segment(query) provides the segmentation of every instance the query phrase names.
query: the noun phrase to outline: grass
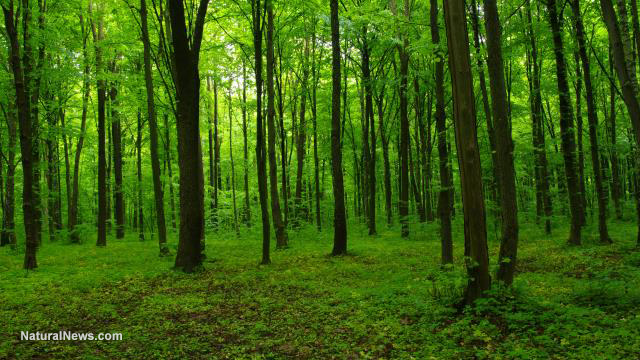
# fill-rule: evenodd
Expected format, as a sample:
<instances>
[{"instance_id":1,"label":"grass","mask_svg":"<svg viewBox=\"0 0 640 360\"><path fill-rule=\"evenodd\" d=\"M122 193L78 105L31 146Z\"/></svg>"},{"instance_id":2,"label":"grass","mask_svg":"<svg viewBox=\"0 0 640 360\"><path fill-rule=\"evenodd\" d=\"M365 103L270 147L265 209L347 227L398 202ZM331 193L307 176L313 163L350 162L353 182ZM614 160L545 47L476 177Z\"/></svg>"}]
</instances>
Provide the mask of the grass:
<instances>
[{"instance_id":1,"label":"grass","mask_svg":"<svg viewBox=\"0 0 640 360\"><path fill-rule=\"evenodd\" d=\"M450 306L460 298L466 279L462 265L462 223L455 222L456 265L446 269L439 268L440 251L437 225L413 226L410 239L398 239L398 229L382 230L377 237L368 237L361 225L350 224L349 256L330 258L331 230L319 234L311 227L290 233L290 249L271 252L273 265L259 266L261 244L257 229L245 230L240 238L231 233L208 234L206 270L189 276L172 270L173 258L159 258L156 241L139 242L134 233L122 240L109 239L107 248L96 248L92 240L80 245L46 242L39 251L39 269L28 273L21 269L22 255L8 248L0 248L0 358L149 358L188 359L211 358L252 359L396 358L437 359L481 358L528 359L636 358L640 352L640 253L635 250L635 223L611 222L611 234L615 242L612 246L597 245L595 228L584 229L584 246L571 248L565 244L566 228L554 229L553 237L545 237L535 226L525 224L521 232L518 273L513 290L496 287L476 308L459 313ZM20 331L60 332L123 333L123 341L20 341ZM493 239L490 243L491 260L495 267L499 243ZM169 242L174 255L177 241L173 235Z\"/></svg>"}]
</instances>

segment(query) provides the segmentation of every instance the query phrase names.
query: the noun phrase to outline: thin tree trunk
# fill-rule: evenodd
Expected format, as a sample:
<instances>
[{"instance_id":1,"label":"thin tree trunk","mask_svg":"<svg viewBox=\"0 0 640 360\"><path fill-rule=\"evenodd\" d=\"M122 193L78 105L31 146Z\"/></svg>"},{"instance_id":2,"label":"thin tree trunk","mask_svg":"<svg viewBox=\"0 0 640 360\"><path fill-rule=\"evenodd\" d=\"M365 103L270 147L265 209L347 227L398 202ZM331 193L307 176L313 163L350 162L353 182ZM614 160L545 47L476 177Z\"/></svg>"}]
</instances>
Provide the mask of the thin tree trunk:
<instances>
[{"instance_id":1,"label":"thin tree trunk","mask_svg":"<svg viewBox=\"0 0 640 360\"><path fill-rule=\"evenodd\" d=\"M266 0L267 12L267 42L266 46L267 52L267 116L268 138L269 176L270 193L271 197L271 207L277 245L278 248L285 248L288 244L288 237L280 208L277 176L276 143L275 111L274 68L275 59L274 55L273 32L274 28L273 11L273 5L272 0Z\"/></svg>"},{"instance_id":2,"label":"thin tree trunk","mask_svg":"<svg viewBox=\"0 0 640 360\"><path fill-rule=\"evenodd\" d=\"M262 245L262 265L270 264L270 224L268 208L268 196L266 166L266 151L265 146L262 104L262 88L263 84L262 73L262 25L264 21L261 17L263 10L261 4L261 0L252 0L253 32L255 66L256 98L257 102L256 111L256 135L257 139L256 144L256 159L257 165L258 187L261 211L263 240Z\"/></svg>"},{"instance_id":3,"label":"thin tree trunk","mask_svg":"<svg viewBox=\"0 0 640 360\"><path fill-rule=\"evenodd\" d=\"M167 244L164 205L162 183L160 177L160 170L158 150L158 130L154 99L154 93L151 62L151 46L148 31L146 1L140 0L140 15L141 21L142 39L144 47L144 65L145 83L147 99L147 107L150 135L150 147L152 171L154 190L155 208L156 220L158 229L159 251L161 256L166 256L170 253Z\"/></svg>"},{"instance_id":4,"label":"thin tree trunk","mask_svg":"<svg viewBox=\"0 0 640 360\"><path fill-rule=\"evenodd\" d=\"M107 183L106 168L107 164L106 153L105 109L106 95L106 87L105 80L98 76L97 82L98 104L98 229L97 246L106 246L107 218ZM103 29L103 18L99 15L97 27L93 18L92 21L92 28L95 50L96 74L101 74L103 69L102 58L102 45L101 43L104 38Z\"/></svg>"},{"instance_id":5,"label":"thin tree trunk","mask_svg":"<svg viewBox=\"0 0 640 360\"><path fill-rule=\"evenodd\" d=\"M111 112L111 126L113 145L113 158L115 181L113 190L115 211L116 233L116 238L120 239L124 237L124 204L122 184L123 180L122 167L122 139L119 114L118 109L119 104L117 98L117 85L113 82L110 90ZM114 60L111 70L114 75L116 74L116 66Z\"/></svg>"},{"instance_id":6,"label":"thin tree trunk","mask_svg":"<svg viewBox=\"0 0 640 360\"><path fill-rule=\"evenodd\" d=\"M231 184L233 204L233 227L236 233L239 234L238 220L237 215L236 193L235 184L235 171L233 153L233 139L232 135L233 127L233 120L232 97L232 85L230 80L229 89L228 105L229 117L229 144L231 172Z\"/></svg>"},{"instance_id":7,"label":"thin tree trunk","mask_svg":"<svg viewBox=\"0 0 640 360\"><path fill-rule=\"evenodd\" d=\"M144 214L143 193L142 186L143 188L142 175L142 159L141 155L142 133L142 116L139 108L138 110L137 119L137 125L136 148L137 159L136 163L137 167L137 203L138 225L138 237L140 241L145 241L144 230Z\"/></svg>"},{"instance_id":8,"label":"thin tree trunk","mask_svg":"<svg viewBox=\"0 0 640 360\"><path fill-rule=\"evenodd\" d=\"M81 154L83 147L86 129L86 124L88 109L88 103L90 91L90 84L89 77L90 67L87 46L88 33L85 28L85 20L80 13L79 18L81 27L81 31L83 39L83 58L84 64L82 106L80 133L77 141L75 154L73 174L71 201L68 213L68 224L71 241L75 243L80 242L79 234L75 229L78 222L79 177Z\"/></svg>"},{"instance_id":9,"label":"thin tree trunk","mask_svg":"<svg viewBox=\"0 0 640 360\"><path fill-rule=\"evenodd\" d=\"M170 199L171 215L172 228L175 230L177 226L176 225L176 212L174 196L173 177L172 162L171 164L172 154L172 149L170 143L170 136L168 120L168 115L166 112L164 115L165 141L165 155L167 166L168 183Z\"/></svg>"},{"instance_id":10,"label":"thin tree trunk","mask_svg":"<svg viewBox=\"0 0 640 360\"><path fill-rule=\"evenodd\" d=\"M439 159L440 188L438 202L438 213L440 220L441 256L441 260L442 264L448 264L453 262L453 246L452 239L450 198L452 183L448 167L449 161L447 142L444 96L444 59L440 58L435 65L436 121L436 125ZM433 45L440 46L440 39L438 21L438 5L437 0L430 0L430 18L431 38Z\"/></svg>"},{"instance_id":11,"label":"thin tree trunk","mask_svg":"<svg viewBox=\"0 0 640 360\"><path fill-rule=\"evenodd\" d=\"M243 166L244 174L244 185L245 201L243 215L243 220L247 226L251 227L251 213L249 189L248 172L249 163L248 158L247 121L246 98L246 70L245 61L243 57L242 66L243 75L242 86L242 120L243 142L243 158L244 162Z\"/></svg>"}]
</instances>

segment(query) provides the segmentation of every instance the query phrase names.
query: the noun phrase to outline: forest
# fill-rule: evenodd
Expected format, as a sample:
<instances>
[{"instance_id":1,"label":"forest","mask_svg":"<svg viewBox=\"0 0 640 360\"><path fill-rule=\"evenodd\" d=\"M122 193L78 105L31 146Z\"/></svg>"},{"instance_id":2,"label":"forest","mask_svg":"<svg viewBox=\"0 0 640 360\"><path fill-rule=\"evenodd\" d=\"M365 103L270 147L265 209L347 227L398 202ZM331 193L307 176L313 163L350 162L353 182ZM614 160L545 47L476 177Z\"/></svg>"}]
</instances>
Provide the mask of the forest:
<instances>
[{"instance_id":1,"label":"forest","mask_svg":"<svg viewBox=\"0 0 640 360\"><path fill-rule=\"evenodd\" d=\"M640 22L636 0L0 0L0 340L0 359L73 358L250 359L640 359Z\"/></svg>"}]
</instances>

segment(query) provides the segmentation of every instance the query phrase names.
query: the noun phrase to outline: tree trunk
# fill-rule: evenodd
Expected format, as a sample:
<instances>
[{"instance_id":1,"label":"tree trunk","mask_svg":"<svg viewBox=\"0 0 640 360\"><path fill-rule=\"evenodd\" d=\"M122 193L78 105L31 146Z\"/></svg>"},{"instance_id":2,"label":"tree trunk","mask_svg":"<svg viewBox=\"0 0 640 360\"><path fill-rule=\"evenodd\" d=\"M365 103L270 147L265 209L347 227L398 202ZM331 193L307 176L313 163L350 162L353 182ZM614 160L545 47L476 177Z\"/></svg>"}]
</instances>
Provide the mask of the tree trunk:
<instances>
[{"instance_id":1,"label":"tree trunk","mask_svg":"<svg viewBox=\"0 0 640 360\"><path fill-rule=\"evenodd\" d=\"M598 202L598 212L600 240L603 243L611 243L612 241L608 233L606 220L607 212L608 194L603 188L603 182L600 161L599 146L597 136L597 123L598 125L597 110L592 87L589 58L587 52L584 31L581 16L579 0L570 1L576 24L576 38L578 43L584 78L588 115L591 154L593 171Z\"/></svg>"},{"instance_id":2,"label":"tree trunk","mask_svg":"<svg viewBox=\"0 0 640 360\"><path fill-rule=\"evenodd\" d=\"M340 66L340 44L339 31L338 0L330 0L331 16L332 62L332 110L331 145L333 184L334 206L334 241L332 255L344 255L347 251L347 227L345 214L343 172L342 165L342 156L340 136L340 89L341 85Z\"/></svg>"},{"instance_id":3,"label":"tree trunk","mask_svg":"<svg viewBox=\"0 0 640 360\"><path fill-rule=\"evenodd\" d=\"M3 207L3 218L2 231L0 235L0 246L10 245L14 250L17 244L15 230L15 170L17 165L15 161L16 144L17 136L17 124L15 104L11 96L9 102L8 110L5 115L7 120L8 136L7 168ZM12 51L10 47L10 52Z\"/></svg>"},{"instance_id":4,"label":"tree trunk","mask_svg":"<svg viewBox=\"0 0 640 360\"><path fill-rule=\"evenodd\" d=\"M14 6L12 0L6 5L2 5L5 23L5 29L8 36L10 47L10 60L16 96L16 102L18 113L18 120L23 173L23 206L25 233L26 234L24 268L28 270L37 268L36 254L37 244L37 225L35 221L35 207L37 203L37 193L34 193L34 168L32 146L33 148L32 126L30 113L31 105L25 85L25 77L19 55L20 54L17 29L14 22ZM28 27L23 27L23 31L28 31ZM25 0L24 3L29 3Z\"/></svg>"},{"instance_id":5,"label":"tree trunk","mask_svg":"<svg viewBox=\"0 0 640 360\"><path fill-rule=\"evenodd\" d=\"M512 141L511 126L508 113L510 105L507 101L504 74L504 69L501 45L501 28L496 0L485 0L484 4L485 16L485 26L487 38L488 64L492 104L495 123L496 170L498 181L502 222L501 241L499 263L499 269L497 275L498 280L508 285L512 284L516 266L518 237L518 221L516 184L515 180L516 176L513 159L514 146Z\"/></svg>"},{"instance_id":6,"label":"tree trunk","mask_svg":"<svg viewBox=\"0 0 640 360\"><path fill-rule=\"evenodd\" d=\"M154 194L156 213L155 211L158 230L159 251L161 256L165 256L169 255L169 250L167 244L164 205L162 183L160 177L160 170L158 150L158 133L157 118L155 108L153 83L151 61L151 46L148 31L146 1L140 0L140 15L141 21L142 39L144 47L144 65L145 83L147 99L147 107L150 135L150 147L152 171L154 190Z\"/></svg>"},{"instance_id":7,"label":"tree trunk","mask_svg":"<svg viewBox=\"0 0 640 360\"><path fill-rule=\"evenodd\" d=\"M142 158L141 154L142 136L142 116L139 108L138 110L137 117L137 125L136 148L137 159L136 163L137 169L137 204L138 226L138 237L140 241L145 241L144 230L144 214L143 193L142 186L143 188L142 175Z\"/></svg>"},{"instance_id":8,"label":"tree trunk","mask_svg":"<svg viewBox=\"0 0 640 360\"><path fill-rule=\"evenodd\" d=\"M216 178L217 178L217 167L216 158L218 141L217 140L218 107L217 90L217 81L214 79L213 84L214 99L213 97L213 114L211 114L211 107L209 110L208 139L209 167L209 175L210 209L210 218L214 228L217 228L217 205L218 201L217 197L218 189ZM211 94L211 77L207 76L207 91Z\"/></svg>"},{"instance_id":9,"label":"tree trunk","mask_svg":"<svg viewBox=\"0 0 640 360\"><path fill-rule=\"evenodd\" d=\"M580 66L580 61L578 53L574 53L576 69L576 119L577 157L578 177L581 202L585 208L582 212L581 216L581 224L583 227L586 223L586 208L587 204L586 195L584 169L583 133L583 122L581 104L582 76Z\"/></svg>"},{"instance_id":10,"label":"tree trunk","mask_svg":"<svg viewBox=\"0 0 640 360\"><path fill-rule=\"evenodd\" d=\"M533 29L530 1L527 0L526 7L528 22L528 36L530 40L531 52L531 60L533 73L531 83L532 83L531 100L532 127L534 151L535 159L539 177L540 198L542 201L541 207L544 211L545 229L546 234L551 234L551 225L552 205L549 180L548 163L546 153L546 147L544 134L543 111L540 84L540 77L541 75L538 60L537 46Z\"/></svg>"},{"instance_id":11,"label":"tree trunk","mask_svg":"<svg viewBox=\"0 0 640 360\"><path fill-rule=\"evenodd\" d=\"M170 0L169 5L169 11L171 23L171 32L173 44L173 62L181 65L176 67L176 91L177 113L178 148L180 175L180 225L178 249L175 263L175 267L187 272L192 272L201 266L203 258L204 230L204 180L200 142L199 115L200 82L198 64L205 16L209 0L200 0L193 30L193 34L187 34L183 0Z\"/></svg>"},{"instance_id":12,"label":"tree trunk","mask_svg":"<svg viewBox=\"0 0 640 360\"><path fill-rule=\"evenodd\" d=\"M82 100L82 108L80 134L77 141L74 162L72 186L71 202L68 213L68 224L71 242L76 243L80 242L79 233L74 229L78 222L79 177L81 153L83 147L86 129L86 124L88 109L88 103L90 91L90 84L89 77L90 67L87 46L87 39L88 35L85 26L85 21L81 14L79 16L82 36L83 38L83 56L84 66Z\"/></svg>"},{"instance_id":13,"label":"tree trunk","mask_svg":"<svg viewBox=\"0 0 640 360\"><path fill-rule=\"evenodd\" d=\"M436 121L436 125L439 159L440 188L438 202L438 213L440 220L441 256L441 260L442 264L448 264L453 262L453 246L452 239L450 198L452 183L448 167L449 161L447 142L444 96L444 59L441 57L435 65ZM430 23L432 44L440 47L440 39L438 21L438 7L437 0L430 0Z\"/></svg>"},{"instance_id":14,"label":"tree trunk","mask_svg":"<svg viewBox=\"0 0 640 360\"><path fill-rule=\"evenodd\" d=\"M623 41L621 32L611 0L600 0L603 17L607 26L609 38L609 42L612 49L615 67L621 88L623 99L626 105L633 128L636 143L640 145L640 104L637 97L637 86L633 64L629 64L625 54L629 52Z\"/></svg>"},{"instance_id":15,"label":"tree trunk","mask_svg":"<svg viewBox=\"0 0 640 360\"><path fill-rule=\"evenodd\" d=\"M105 81L101 75L97 75L98 111L98 219L98 227L97 246L106 246L107 218L107 183L106 168L107 164L106 153L105 109L106 93L106 86ZM92 20L92 28L95 50L96 74L100 74L103 70L102 57L102 45L101 43L104 38L103 29L103 20L101 15L99 15L97 29L94 20Z\"/></svg>"},{"instance_id":16,"label":"tree trunk","mask_svg":"<svg viewBox=\"0 0 640 360\"><path fill-rule=\"evenodd\" d=\"M305 38L304 43L303 74L301 86L300 109L299 123L297 128L296 151L297 168L296 175L295 204L295 224L299 226L299 219L307 217L308 211L305 207L302 198L304 190L303 181L304 169L304 159L306 144L306 122L305 118L306 112L306 99L308 91L308 81L309 71L307 61L309 57L309 40Z\"/></svg>"},{"instance_id":17,"label":"tree trunk","mask_svg":"<svg viewBox=\"0 0 640 360\"><path fill-rule=\"evenodd\" d=\"M262 265L270 264L270 224L268 208L268 196L266 166L266 157L264 133L262 97L262 88L263 84L262 73L262 27L263 21L261 17L263 11L260 0L252 0L252 7L253 25L252 29L253 33L255 64L256 99L257 103L256 110L256 129L257 133L256 150L257 174L258 178L258 187L260 202L262 225L263 244L262 249Z\"/></svg>"},{"instance_id":18,"label":"tree trunk","mask_svg":"<svg viewBox=\"0 0 640 360\"><path fill-rule=\"evenodd\" d=\"M122 169L122 139L119 114L118 111L119 104L117 98L117 85L113 82L110 90L111 112L111 126L113 146L113 159L115 180L113 192L115 212L116 234L116 238L120 239L124 237L124 205L122 184L123 180ZM112 74L116 74L115 60L112 65Z\"/></svg>"},{"instance_id":19,"label":"tree trunk","mask_svg":"<svg viewBox=\"0 0 640 360\"><path fill-rule=\"evenodd\" d=\"M449 62L452 84L452 89L454 108L454 118L460 173L465 230L465 255L468 259L467 264L467 271L470 279L464 294L464 305L471 305L478 298L484 296L484 292L490 288L491 280L489 273L489 265L485 216L485 210L482 185L482 172L476 134L476 115L473 91L473 79L471 69L467 27L464 0L450 0L444 2L444 10L449 52Z\"/></svg>"},{"instance_id":20,"label":"tree trunk","mask_svg":"<svg viewBox=\"0 0 640 360\"><path fill-rule=\"evenodd\" d=\"M276 235L276 244L278 248L285 248L288 244L288 237L280 208L278 188L276 150L275 104L274 73L274 65L275 59L274 55L273 32L274 28L273 11L273 5L272 0L266 0L267 12L267 42L266 46L267 54L267 116L268 138L269 176L270 193L271 199L271 208L274 227Z\"/></svg>"},{"instance_id":21,"label":"tree trunk","mask_svg":"<svg viewBox=\"0 0 640 360\"><path fill-rule=\"evenodd\" d=\"M167 165L167 170L169 193L170 197L171 217L172 227L175 231L176 227L176 213L174 196L173 177L172 162L171 164L172 154L172 149L170 143L170 136L168 120L168 115L166 112L164 115L165 141L165 157Z\"/></svg>"},{"instance_id":22,"label":"tree trunk","mask_svg":"<svg viewBox=\"0 0 640 360\"><path fill-rule=\"evenodd\" d=\"M247 226L251 227L251 213L249 189L248 172L249 163L248 158L247 121L246 98L246 68L244 59L243 57L242 66L243 75L242 88L242 120L243 142L243 158L244 162L243 166L244 174L244 185L245 201L243 215L243 220Z\"/></svg>"},{"instance_id":23,"label":"tree trunk","mask_svg":"<svg viewBox=\"0 0 640 360\"><path fill-rule=\"evenodd\" d=\"M552 31L556 64L558 93L560 104L560 114L561 140L570 206L571 216L571 228L569 238L569 243L573 245L579 245L581 242L581 233L583 205L581 197L575 160L575 156L576 148L573 121L573 113L571 107L569 88L567 78L562 35L556 7L556 0L549 0L547 6L549 13L549 19Z\"/></svg>"},{"instance_id":24,"label":"tree trunk","mask_svg":"<svg viewBox=\"0 0 640 360\"><path fill-rule=\"evenodd\" d=\"M229 144L231 172L231 184L233 204L233 227L236 234L239 234L238 222L237 213L236 194L235 185L235 171L233 155L233 142L232 133L233 129L232 102L232 82L230 79L229 90L228 104L229 118Z\"/></svg>"},{"instance_id":25,"label":"tree trunk","mask_svg":"<svg viewBox=\"0 0 640 360\"><path fill-rule=\"evenodd\" d=\"M316 34L314 29L312 40L313 45L312 66L312 79L313 83L312 88L312 107L313 129L313 136L314 144L313 148L314 154L314 169L315 189L316 211L316 222L317 230L321 231L322 227L321 226L320 198L319 173L318 145L317 130L317 102L316 95L319 78L316 67Z\"/></svg>"}]
</instances>

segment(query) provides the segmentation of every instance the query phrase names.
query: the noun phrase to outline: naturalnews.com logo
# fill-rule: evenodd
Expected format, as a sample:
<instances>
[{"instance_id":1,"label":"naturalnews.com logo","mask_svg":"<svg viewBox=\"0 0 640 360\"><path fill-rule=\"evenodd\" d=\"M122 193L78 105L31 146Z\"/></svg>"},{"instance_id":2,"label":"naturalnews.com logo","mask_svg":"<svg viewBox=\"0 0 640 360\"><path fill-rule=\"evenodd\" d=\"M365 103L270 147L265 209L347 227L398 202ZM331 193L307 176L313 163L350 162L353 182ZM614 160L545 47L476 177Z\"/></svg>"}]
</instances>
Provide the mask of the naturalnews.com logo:
<instances>
[{"instance_id":1,"label":"naturalnews.com logo","mask_svg":"<svg viewBox=\"0 0 640 360\"><path fill-rule=\"evenodd\" d=\"M75 333L68 331L61 331L53 333L32 332L26 331L21 331L20 340L39 341L95 341L93 340L102 341L113 341L122 340L122 333L101 333L97 334L89 333Z\"/></svg>"}]
</instances>

